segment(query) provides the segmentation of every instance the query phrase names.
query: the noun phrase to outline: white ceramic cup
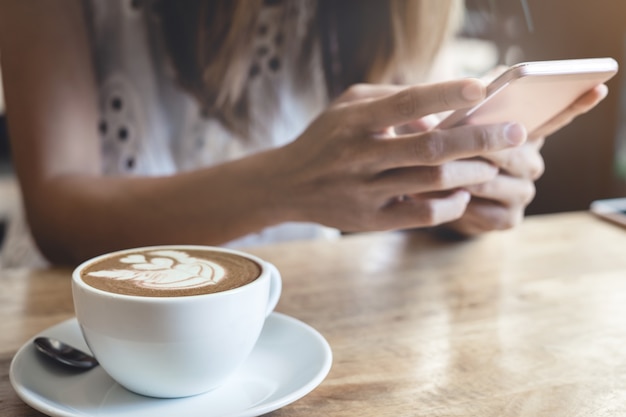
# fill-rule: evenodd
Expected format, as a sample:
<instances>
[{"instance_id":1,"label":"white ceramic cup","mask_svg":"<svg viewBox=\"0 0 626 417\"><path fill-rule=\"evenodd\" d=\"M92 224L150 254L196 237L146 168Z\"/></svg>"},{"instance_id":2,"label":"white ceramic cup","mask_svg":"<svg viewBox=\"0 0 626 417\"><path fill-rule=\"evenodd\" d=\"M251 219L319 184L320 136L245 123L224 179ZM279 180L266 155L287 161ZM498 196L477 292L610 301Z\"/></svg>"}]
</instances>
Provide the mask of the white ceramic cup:
<instances>
[{"instance_id":1,"label":"white ceramic cup","mask_svg":"<svg viewBox=\"0 0 626 417\"><path fill-rule=\"evenodd\" d=\"M251 352L262 330L266 318L274 309L280 297L282 286L280 272L271 264L247 253L223 248L199 246L170 245L126 250L100 256L84 262L73 271L72 287L75 312L87 344L105 371L118 383L133 392L151 397L170 398L190 396L209 391L221 385L239 368ZM153 248L170 250L205 249L232 253L252 260L262 267L260 276L246 285L226 291L192 296L156 297L122 295L97 289L85 283L81 278L81 271L95 262L112 255Z\"/></svg>"}]
</instances>

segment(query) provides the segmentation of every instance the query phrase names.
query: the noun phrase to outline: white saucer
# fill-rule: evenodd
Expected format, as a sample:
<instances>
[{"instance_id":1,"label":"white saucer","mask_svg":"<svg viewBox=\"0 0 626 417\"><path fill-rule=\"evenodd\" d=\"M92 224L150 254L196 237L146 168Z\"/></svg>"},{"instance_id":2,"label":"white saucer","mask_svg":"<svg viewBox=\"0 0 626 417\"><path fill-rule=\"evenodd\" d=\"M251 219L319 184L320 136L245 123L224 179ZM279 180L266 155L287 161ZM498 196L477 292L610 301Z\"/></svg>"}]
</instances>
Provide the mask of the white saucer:
<instances>
[{"instance_id":1,"label":"white saucer","mask_svg":"<svg viewBox=\"0 0 626 417\"><path fill-rule=\"evenodd\" d=\"M272 313L268 318L259 340L251 355L241 369L223 386L206 394L180 399L158 399L137 395L126 390L116 383L99 367L83 373L68 371L43 358L36 352L31 340L18 351L12 361L9 374L12 386L23 401L37 410L53 417L113 416L152 417L180 415L209 417L214 416L247 417L258 416L280 408L301 398L320 384L329 372L332 361L332 353L327 341L312 327L294 318L278 313ZM69 319L42 332L38 336L52 336L88 352L76 319Z\"/></svg>"}]
</instances>

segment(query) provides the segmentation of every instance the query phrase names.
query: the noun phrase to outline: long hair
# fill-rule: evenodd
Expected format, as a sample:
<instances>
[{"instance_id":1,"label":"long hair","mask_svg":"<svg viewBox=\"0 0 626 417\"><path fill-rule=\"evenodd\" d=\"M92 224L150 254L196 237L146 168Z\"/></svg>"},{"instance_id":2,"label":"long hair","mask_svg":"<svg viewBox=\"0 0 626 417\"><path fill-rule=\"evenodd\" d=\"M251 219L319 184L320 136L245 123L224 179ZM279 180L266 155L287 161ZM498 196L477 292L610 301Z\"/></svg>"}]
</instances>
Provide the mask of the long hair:
<instances>
[{"instance_id":1,"label":"long hair","mask_svg":"<svg viewBox=\"0 0 626 417\"><path fill-rule=\"evenodd\" d=\"M321 47L323 68L329 96L334 97L353 83L407 83L423 81L441 45L459 26L463 2L458 0L290 0L295 1L315 1L317 17L309 30L312 36L308 39L318 39ZM162 42L179 85L196 99L207 116L217 118L229 129L245 137L250 123L246 90L248 81L256 19L263 5L263 0L155 0L152 10L157 19ZM312 48L305 47L296 59L301 68L306 68Z\"/></svg>"}]
</instances>

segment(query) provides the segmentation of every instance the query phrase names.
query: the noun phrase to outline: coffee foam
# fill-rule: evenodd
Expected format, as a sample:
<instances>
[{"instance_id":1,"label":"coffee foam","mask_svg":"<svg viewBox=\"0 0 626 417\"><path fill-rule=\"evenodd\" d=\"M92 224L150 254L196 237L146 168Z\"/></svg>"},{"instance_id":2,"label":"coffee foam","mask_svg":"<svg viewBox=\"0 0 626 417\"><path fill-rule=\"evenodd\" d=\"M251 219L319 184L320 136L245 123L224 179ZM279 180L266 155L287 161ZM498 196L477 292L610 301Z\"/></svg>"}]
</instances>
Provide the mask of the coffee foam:
<instances>
[{"instance_id":1,"label":"coffee foam","mask_svg":"<svg viewBox=\"0 0 626 417\"><path fill-rule=\"evenodd\" d=\"M104 259L91 265L83 270L81 275L84 282L93 287L110 292L132 295L155 296L170 296L193 295L223 291L247 284L257 278L261 272L260 266L250 259L224 252L216 251L166 249L162 250L149 250L129 253Z\"/></svg>"}]
</instances>

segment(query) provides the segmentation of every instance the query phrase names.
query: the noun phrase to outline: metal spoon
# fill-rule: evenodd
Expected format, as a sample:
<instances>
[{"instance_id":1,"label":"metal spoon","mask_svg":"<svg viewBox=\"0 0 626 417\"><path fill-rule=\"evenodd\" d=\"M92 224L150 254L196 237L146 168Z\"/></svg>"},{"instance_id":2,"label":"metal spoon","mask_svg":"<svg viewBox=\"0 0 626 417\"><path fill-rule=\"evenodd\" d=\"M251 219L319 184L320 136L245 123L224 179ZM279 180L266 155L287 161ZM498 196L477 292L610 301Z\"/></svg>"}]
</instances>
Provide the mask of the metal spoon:
<instances>
[{"instance_id":1,"label":"metal spoon","mask_svg":"<svg viewBox=\"0 0 626 417\"><path fill-rule=\"evenodd\" d=\"M37 337L33 342L37 350L57 362L76 369L88 370L98 365L97 360L92 356L82 351L56 339L48 337Z\"/></svg>"}]
</instances>

